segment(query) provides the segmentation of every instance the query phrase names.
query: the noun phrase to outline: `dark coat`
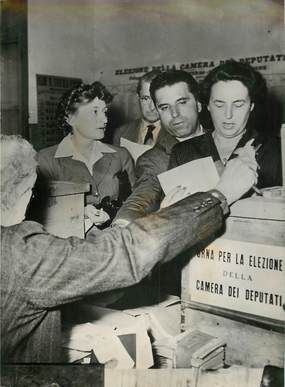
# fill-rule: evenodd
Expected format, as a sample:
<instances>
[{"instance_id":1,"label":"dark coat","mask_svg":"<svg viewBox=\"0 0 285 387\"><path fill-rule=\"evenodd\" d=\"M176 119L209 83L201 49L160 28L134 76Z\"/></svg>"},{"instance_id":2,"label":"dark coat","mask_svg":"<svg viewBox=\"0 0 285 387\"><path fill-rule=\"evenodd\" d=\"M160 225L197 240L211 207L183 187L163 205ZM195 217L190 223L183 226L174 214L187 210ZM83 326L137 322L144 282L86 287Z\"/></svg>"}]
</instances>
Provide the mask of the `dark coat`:
<instances>
[{"instance_id":1,"label":"dark coat","mask_svg":"<svg viewBox=\"0 0 285 387\"><path fill-rule=\"evenodd\" d=\"M257 152L256 159L259 165L257 186L261 188L282 185L281 156L281 146L280 139L276 137L266 139L260 136L255 132L250 130L245 132L244 136L240 140L235 149L242 147L251 139L254 138L254 146L261 144L260 148ZM212 136L210 132L204 135L190 139L178 144L173 148L170 160L170 167L172 168L197 159L209 156L212 156L213 160L216 161L221 160ZM229 159L236 157L233 152Z\"/></svg>"},{"instance_id":2,"label":"dark coat","mask_svg":"<svg viewBox=\"0 0 285 387\"><path fill-rule=\"evenodd\" d=\"M118 212L115 219L124 219L131 221L139 217L141 217L158 209L162 198L163 194L157 175L168 170L168 168L171 151L174 145L178 143L177 139L164 130L162 129L159 134L156 145L151 149L139 157L136 164L135 174L137 179L132 192Z\"/></svg>"}]
</instances>

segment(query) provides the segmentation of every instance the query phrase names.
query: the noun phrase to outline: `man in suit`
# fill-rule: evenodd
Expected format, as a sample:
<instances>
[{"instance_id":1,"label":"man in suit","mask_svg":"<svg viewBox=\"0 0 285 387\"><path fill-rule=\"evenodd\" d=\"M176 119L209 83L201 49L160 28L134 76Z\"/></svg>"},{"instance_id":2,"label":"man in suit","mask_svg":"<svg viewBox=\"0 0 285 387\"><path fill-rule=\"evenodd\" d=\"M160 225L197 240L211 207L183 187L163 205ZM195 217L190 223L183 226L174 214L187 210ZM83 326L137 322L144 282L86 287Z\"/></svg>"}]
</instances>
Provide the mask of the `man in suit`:
<instances>
[{"instance_id":1,"label":"man in suit","mask_svg":"<svg viewBox=\"0 0 285 387\"><path fill-rule=\"evenodd\" d=\"M35 152L30 144L19 136L2 136L0 137L1 153L1 312L1 361L13 363L61 362L61 307L65 304L80 300L89 295L117 288L122 288L136 283L146 276L158 262L166 262L174 258L177 254L210 237L221 229L228 205L236 200L256 182L256 166L253 161L237 159L231 161L216 190L193 195L157 213L138 220L125 228L114 227L103 231L95 230L88 242L75 237L63 239L47 233L39 223L24 220L36 178Z\"/></svg>"},{"instance_id":2,"label":"man in suit","mask_svg":"<svg viewBox=\"0 0 285 387\"><path fill-rule=\"evenodd\" d=\"M127 199L117 214L114 223L122 226L135 219L158 209L162 198L162 190L157 175L167 170L172 149L175 144L193 137L201 135L204 131L199 122L199 113L201 110L201 105L198 99L198 85L195 79L187 72L180 70L170 70L161 73L151 82L150 93L159 115L162 127L156 145L150 150L146 152L137 160L135 173L137 179L133 189L133 193Z\"/></svg>"},{"instance_id":3,"label":"man in suit","mask_svg":"<svg viewBox=\"0 0 285 387\"><path fill-rule=\"evenodd\" d=\"M159 74L159 70L152 70L141 77L138 82L137 89L138 102L141 114L141 118L138 119L125 124L115 130L113 141L113 145L120 146L121 137L133 142L141 144L152 145L156 143L158 135L160 131L160 123L158 114L150 94L150 90L149 90L151 81Z\"/></svg>"}]
</instances>

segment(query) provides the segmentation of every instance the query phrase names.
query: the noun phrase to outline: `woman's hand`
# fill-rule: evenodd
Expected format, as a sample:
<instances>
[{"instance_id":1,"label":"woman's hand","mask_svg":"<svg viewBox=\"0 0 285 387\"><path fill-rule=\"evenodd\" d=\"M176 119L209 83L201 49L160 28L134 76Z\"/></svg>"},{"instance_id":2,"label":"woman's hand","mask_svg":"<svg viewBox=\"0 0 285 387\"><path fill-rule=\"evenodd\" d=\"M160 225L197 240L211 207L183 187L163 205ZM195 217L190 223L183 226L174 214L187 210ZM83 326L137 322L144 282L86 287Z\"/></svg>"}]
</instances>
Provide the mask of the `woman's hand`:
<instances>
[{"instance_id":1,"label":"woman's hand","mask_svg":"<svg viewBox=\"0 0 285 387\"><path fill-rule=\"evenodd\" d=\"M239 148L234 151L234 154L237 154L239 159L243 162L247 163L247 165L252 167L253 170L255 170L259 168L258 164L257 164L255 156L256 156L256 153L259 148L259 145L256 149L252 144L254 140L255 139L251 139L242 147Z\"/></svg>"},{"instance_id":2,"label":"woman's hand","mask_svg":"<svg viewBox=\"0 0 285 387\"><path fill-rule=\"evenodd\" d=\"M245 147L241 149L238 153L238 157L229 161L226 166L216 187L227 199L228 205L230 205L234 202L239 199L252 188L254 184L256 184L258 177L257 168L258 170L258 165L255 159L255 151L251 144L247 143Z\"/></svg>"},{"instance_id":3,"label":"woman's hand","mask_svg":"<svg viewBox=\"0 0 285 387\"><path fill-rule=\"evenodd\" d=\"M103 224L110 219L109 215L101 208L102 209L98 209L92 205L88 204L90 205L85 206L84 211L85 216L89 218L94 225L98 226Z\"/></svg>"}]
</instances>

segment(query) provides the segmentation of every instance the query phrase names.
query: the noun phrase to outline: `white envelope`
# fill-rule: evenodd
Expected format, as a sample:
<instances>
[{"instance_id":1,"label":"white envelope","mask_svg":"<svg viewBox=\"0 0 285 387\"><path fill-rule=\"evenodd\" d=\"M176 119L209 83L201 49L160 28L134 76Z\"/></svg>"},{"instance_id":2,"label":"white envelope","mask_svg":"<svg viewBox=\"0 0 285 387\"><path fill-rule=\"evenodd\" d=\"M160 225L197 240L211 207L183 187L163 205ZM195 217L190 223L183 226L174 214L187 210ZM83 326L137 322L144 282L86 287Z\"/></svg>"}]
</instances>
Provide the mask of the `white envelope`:
<instances>
[{"instance_id":1,"label":"white envelope","mask_svg":"<svg viewBox=\"0 0 285 387\"><path fill-rule=\"evenodd\" d=\"M203 192L214 188L217 184L219 180L219 176L215 165L211 156L195 160L169 170L158 175L161 186L163 190L166 195L178 186L186 187L185 192L185 197L199 191Z\"/></svg>"}]
</instances>

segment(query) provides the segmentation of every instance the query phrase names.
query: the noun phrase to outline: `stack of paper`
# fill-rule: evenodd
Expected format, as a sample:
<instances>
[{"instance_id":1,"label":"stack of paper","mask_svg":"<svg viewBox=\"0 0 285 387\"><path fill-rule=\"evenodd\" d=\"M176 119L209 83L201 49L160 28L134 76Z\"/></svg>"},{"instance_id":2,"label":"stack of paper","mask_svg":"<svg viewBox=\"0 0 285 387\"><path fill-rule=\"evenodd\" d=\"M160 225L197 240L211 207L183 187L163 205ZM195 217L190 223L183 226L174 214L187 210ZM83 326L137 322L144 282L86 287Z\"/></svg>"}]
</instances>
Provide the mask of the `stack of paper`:
<instances>
[{"instance_id":1,"label":"stack of paper","mask_svg":"<svg viewBox=\"0 0 285 387\"><path fill-rule=\"evenodd\" d=\"M222 340L218 338L197 330L189 330L176 336L169 337L165 337L153 343L154 351L158 360L158 364L162 367L170 368L197 368L200 370L214 370L223 367L225 358L225 351L226 343Z\"/></svg>"}]
</instances>

